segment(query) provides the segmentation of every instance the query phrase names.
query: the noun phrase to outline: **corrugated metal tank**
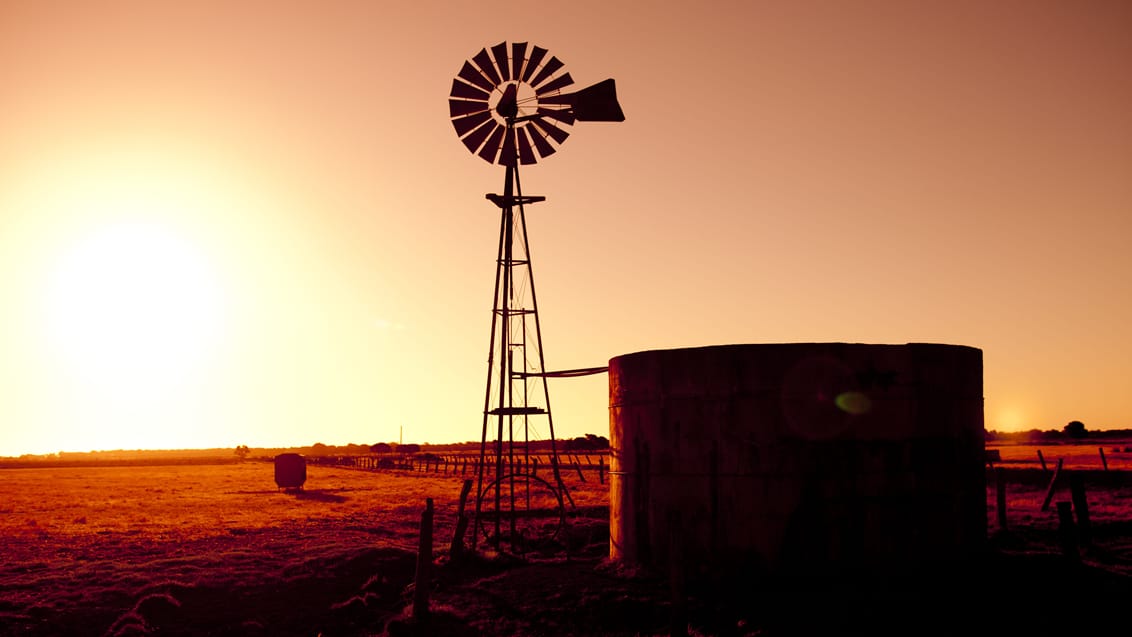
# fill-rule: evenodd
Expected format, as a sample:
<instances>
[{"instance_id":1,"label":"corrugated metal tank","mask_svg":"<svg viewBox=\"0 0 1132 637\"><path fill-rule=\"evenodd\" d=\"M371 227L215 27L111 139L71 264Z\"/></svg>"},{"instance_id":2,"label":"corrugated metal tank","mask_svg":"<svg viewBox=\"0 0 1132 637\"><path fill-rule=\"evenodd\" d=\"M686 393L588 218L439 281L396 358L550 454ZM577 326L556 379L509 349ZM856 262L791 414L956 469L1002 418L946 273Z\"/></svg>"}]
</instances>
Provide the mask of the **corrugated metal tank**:
<instances>
[{"instance_id":1,"label":"corrugated metal tank","mask_svg":"<svg viewBox=\"0 0 1132 637\"><path fill-rule=\"evenodd\" d=\"M610 359L611 559L664 569L673 553L690 571L792 575L908 569L975 558L986 546L982 351L966 346L935 344L796 343L732 345L638 352Z\"/></svg>"}]
</instances>

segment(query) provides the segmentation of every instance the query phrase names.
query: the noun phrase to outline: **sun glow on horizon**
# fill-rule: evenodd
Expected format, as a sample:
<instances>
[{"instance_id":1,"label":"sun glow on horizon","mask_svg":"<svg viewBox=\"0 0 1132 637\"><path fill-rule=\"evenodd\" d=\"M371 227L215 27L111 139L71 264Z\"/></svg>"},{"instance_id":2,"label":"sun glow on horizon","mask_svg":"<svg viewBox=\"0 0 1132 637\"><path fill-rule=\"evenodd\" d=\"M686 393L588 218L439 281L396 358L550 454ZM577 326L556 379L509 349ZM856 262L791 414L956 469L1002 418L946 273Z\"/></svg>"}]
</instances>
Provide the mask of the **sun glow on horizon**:
<instances>
[{"instance_id":1,"label":"sun glow on horizon","mask_svg":"<svg viewBox=\"0 0 1132 637\"><path fill-rule=\"evenodd\" d=\"M1026 411L1016 404L1008 403L1003 403L995 412L993 420L988 418L986 429L1004 432L1010 432L1021 431L1030 428L1028 420L1029 416Z\"/></svg>"},{"instance_id":2,"label":"sun glow on horizon","mask_svg":"<svg viewBox=\"0 0 1132 637\"><path fill-rule=\"evenodd\" d=\"M162 419L163 412L176 412L197 385L222 336L224 303L220 280L200 250L171 227L152 221L131 220L107 224L81 237L61 253L46 291L44 324L51 349L70 383L73 398L84 405L83 414L94 422L102 437L161 442L152 434L164 428L153 420Z\"/></svg>"},{"instance_id":3,"label":"sun glow on horizon","mask_svg":"<svg viewBox=\"0 0 1132 637\"><path fill-rule=\"evenodd\" d=\"M147 385L196 363L218 334L221 302L217 278L191 244L161 225L133 222L110 225L84 237L63 256L48 291L48 327L59 352L68 363L90 375L92 380L118 385L123 377L129 377L131 388Z\"/></svg>"}]
</instances>

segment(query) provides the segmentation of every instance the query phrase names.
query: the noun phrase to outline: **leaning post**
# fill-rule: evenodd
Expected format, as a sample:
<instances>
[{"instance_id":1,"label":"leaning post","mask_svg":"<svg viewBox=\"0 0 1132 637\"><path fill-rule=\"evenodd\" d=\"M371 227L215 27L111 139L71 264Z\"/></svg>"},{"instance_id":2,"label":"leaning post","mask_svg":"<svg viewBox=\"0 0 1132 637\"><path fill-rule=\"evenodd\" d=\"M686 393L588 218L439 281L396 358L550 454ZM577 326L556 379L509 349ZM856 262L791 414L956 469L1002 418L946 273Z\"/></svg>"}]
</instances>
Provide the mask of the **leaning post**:
<instances>
[{"instance_id":1,"label":"leaning post","mask_svg":"<svg viewBox=\"0 0 1132 637\"><path fill-rule=\"evenodd\" d=\"M1077 472L1070 473L1070 486L1072 506L1076 514L1076 518L1078 529L1078 537L1082 545L1089 546L1091 539L1091 530L1086 492L1083 477Z\"/></svg>"}]
</instances>

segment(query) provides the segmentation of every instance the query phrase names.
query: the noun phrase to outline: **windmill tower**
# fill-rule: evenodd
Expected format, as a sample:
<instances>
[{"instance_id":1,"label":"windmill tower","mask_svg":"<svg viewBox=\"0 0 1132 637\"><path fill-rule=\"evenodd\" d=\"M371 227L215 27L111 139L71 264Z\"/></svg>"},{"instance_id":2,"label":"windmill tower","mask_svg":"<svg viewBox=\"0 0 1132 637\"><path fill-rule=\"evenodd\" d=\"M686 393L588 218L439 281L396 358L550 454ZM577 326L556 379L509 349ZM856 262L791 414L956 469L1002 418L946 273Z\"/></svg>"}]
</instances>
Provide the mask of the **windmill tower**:
<instances>
[{"instance_id":1,"label":"windmill tower","mask_svg":"<svg viewBox=\"0 0 1132 637\"><path fill-rule=\"evenodd\" d=\"M561 61L542 47L503 42L480 51L464 63L452 84L449 102L451 121L461 141L471 152L491 164L504 166L503 194L486 194L486 198L501 211L481 441L477 476L472 548L482 532L497 549L505 531L514 546L534 529L520 529L519 517L529 521L538 516L518 516L517 510L554 509L562 522L563 497L573 503L561 477L547 378L605 371L605 367L547 373L525 216L526 207L545 200L543 196L523 195L519 175L519 165L531 165L557 151L578 121L624 121L612 78L573 93L562 92L574 83ZM549 439L549 480L538 476L538 457L531 453L532 436Z\"/></svg>"}]
</instances>

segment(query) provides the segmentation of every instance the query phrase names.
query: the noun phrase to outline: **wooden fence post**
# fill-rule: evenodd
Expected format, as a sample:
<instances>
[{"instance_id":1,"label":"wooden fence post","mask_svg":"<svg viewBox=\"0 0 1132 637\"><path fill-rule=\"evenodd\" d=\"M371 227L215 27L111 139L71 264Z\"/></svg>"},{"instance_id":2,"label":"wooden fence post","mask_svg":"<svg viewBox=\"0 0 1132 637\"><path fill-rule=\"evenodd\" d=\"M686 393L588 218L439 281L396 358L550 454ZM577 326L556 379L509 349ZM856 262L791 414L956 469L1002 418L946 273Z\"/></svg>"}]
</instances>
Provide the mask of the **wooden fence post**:
<instances>
[{"instance_id":1,"label":"wooden fence post","mask_svg":"<svg viewBox=\"0 0 1132 637\"><path fill-rule=\"evenodd\" d=\"M465 479L463 483L458 503L457 521L455 531L450 549L450 559L457 560L463 556L464 550L463 538L466 532L469 521L465 511L466 509L466 502L473 484L472 479Z\"/></svg>"},{"instance_id":2,"label":"wooden fence post","mask_svg":"<svg viewBox=\"0 0 1132 637\"><path fill-rule=\"evenodd\" d=\"M1048 509L1053 497L1055 486L1060 474L1063 464L1063 459L1059 458L1055 469L1053 475L1047 488L1047 491L1041 507L1041 511L1046 511Z\"/></svg>"},{"instance_id":3,"label":"wooden fence post","mask_svg":"<svg viewBox=\"0 0 1132 637\"><path fill-rule=\"evenodd\" d=\"M1104 471L1108 471L1108 467L1107 462L1103 448L1102 446L1098 448Z\"/></svg>"},{"instance_id":4,"label":"wooden fence post","mask_svg":"<svg viewBox=\"0 0 1132 637\"><path fill-rule=\"evenodd\" d=\"M605 484L604 478L605 474L605 469L604 456L599 456L598 472L599 474L599 484Z\"/></svg>"},{"instance_id":5,"label":"wooden fence post","mask_svg":"<svg viewBox=\"0 0 1132 637\"><path fill-rule=\"evenodd\" d=\"M1048 471L1045 459L1040 448L1037 451L1038 458L1042 468L1043 472Z\"/></svg>"},{"instance_id":6,"label":"wooden fence post","mask_svg":"<svg viewBox=\"0 0 1132 637\"><path fill-rule=\"evenodd\" d=\"M1003 531L1007 530L1007 507L1006 486L1005 473L1002 467L995 467L996 494L997 512L997 521L999 529Z\"/></svg>"},{"instance_id":7,"label":"wooden fence post","mask_svg":"<svg viewBox=\"0 0 1132 637\"><path fill-rule=\"evenodd\" d=\"M429 612L429 596L431 584L432 545L433 529L433 498L427 498L425 510L421 514L420 538L417 558L412 613L413 618L419 620L426 618Z\"/></svg>"},{"instance_id":8,"label":"wooden fence post","mask_svg":"<svg viewBox=\"0 0 1132 637\"><path fill-rule=\"evenodd\" d=\"M586 482L582 469L580 460L578 456L574 455L575 456L571 456L575 463L576 470L581 482Z\"/></svg>"},{"instance_id":9,"label":"wooden fence post","mask_svg":"<svg viewBox=\"0 0 1132 637\"><path fill-rule=\"evenodd\" d=\"M1059 518L1058 535L1063 555L1070 560L1075 562L1080 559L1073 519L1072 508L1072 504L1067 501L1059 501L1057 504L1058 520Z\"/></svg>"},{"instance_id":10,"label":"wooden fence post","mask_svg":"<svg viewBox=\"0 0 1132 637\"><path fill-rule=\"evenodd\" d=\"M1069 477L1072 505L1075 512L1078 529L1078 535L1080 543L1087 546L1091 541L1091 533L1087 499L1083 478L1078 472L1071 472Z\"/></svg>"}]
</instances>

